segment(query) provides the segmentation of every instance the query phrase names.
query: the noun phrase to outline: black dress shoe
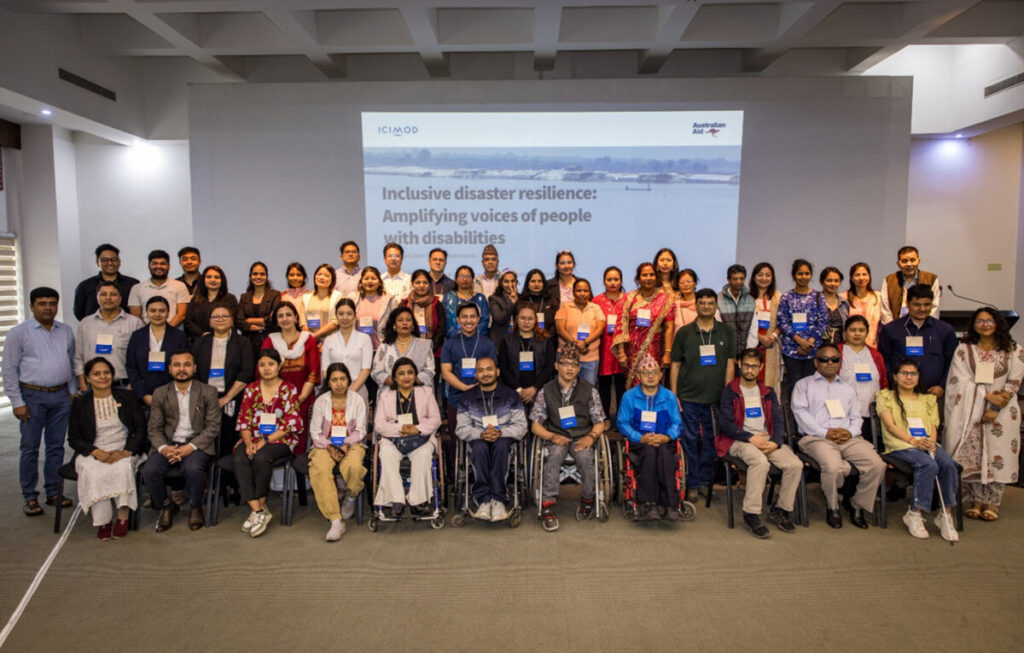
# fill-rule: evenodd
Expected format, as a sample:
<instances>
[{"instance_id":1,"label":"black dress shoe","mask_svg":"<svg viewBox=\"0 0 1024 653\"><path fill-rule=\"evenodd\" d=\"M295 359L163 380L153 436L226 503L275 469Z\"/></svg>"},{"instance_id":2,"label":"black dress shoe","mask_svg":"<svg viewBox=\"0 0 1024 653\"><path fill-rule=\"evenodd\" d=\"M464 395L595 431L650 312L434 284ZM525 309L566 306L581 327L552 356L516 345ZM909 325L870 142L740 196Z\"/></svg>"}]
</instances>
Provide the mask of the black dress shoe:
<instances>
[{"instance_id":1,"label":"black dress shoe","mask_svg":"<svg viewBox=\"0 0 1024 653\"><path fill-rule=\"evenodd\" d=\"M745 512L743 514L743 518L745 526L751 533L755 537L762 539L768 538L771 535L768 529L762 522L759 515Z\"/></svg>"},{"instance_id":2,"label":"black dress shoe","mask_svg":"<svg viewBox=\"0 0 1024 653\"><path fill-rule=\"evenodd\" d=\"M859 508L851 508L849 513L851 523L856 527L862 529L868 529L868 523L865 518L863 510Z\"/></svg>"},{"instance_id":3,"label":"black dress shoe","mask_svg":"<svg viewBox=\"0 0 1024 653\"><path fill-rule=\"evenodd\" d=\"M830 527L837 529L842 527L842 519L840 511L838 509L832 510L831 509L826 511L826 521Z\"/></svg>"}]
</instances>

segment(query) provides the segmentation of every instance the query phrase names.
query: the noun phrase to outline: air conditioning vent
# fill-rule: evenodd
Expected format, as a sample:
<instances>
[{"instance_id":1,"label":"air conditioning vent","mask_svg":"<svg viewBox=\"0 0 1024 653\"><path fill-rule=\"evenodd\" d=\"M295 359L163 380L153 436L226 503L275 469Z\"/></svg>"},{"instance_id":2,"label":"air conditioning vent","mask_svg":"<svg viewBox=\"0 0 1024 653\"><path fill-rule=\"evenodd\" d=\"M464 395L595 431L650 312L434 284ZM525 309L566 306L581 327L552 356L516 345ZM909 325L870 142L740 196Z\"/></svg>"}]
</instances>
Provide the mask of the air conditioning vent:
<instances>
[{"instance_id":1,"label":"air conditioning vent","mask_svg":"<svg viewBox=\"0 0 1024 653\"><path fill-rule=\"evenodd\" d=\"M1024 82L1024 72L1018 74L1005 79L990 85L984 88L984 97L988 97L996 93L1018 85Z\"/></svg>"},{"instance_id":2,"label":"air conditioning vent","mask_svg":"<svg viewBox=\"0 0 1024 653\"><path fill-rule=\"evenodd\" d=\"M59 69L59 78L72 84L110 100L116 102L117 97L115 92L98 84L67 71L63 69Z\"/></svg>"}]
</instances>

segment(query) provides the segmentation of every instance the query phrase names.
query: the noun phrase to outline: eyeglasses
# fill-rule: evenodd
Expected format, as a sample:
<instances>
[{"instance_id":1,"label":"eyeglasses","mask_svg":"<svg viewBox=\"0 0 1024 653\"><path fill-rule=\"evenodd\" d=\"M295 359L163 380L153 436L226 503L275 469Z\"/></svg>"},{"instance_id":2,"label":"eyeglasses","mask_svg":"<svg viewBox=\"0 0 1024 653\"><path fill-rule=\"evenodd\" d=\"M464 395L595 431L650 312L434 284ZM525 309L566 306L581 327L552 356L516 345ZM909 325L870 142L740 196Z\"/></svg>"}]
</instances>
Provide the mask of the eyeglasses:
<instances>
[{"instance_id":1,"label":"eyeglasses","mask_svg":"<svg viewBox=\"0 0 1024 653\"><path fill-rule=\"evenodd\" d=\"M908 378L919 377L919 372L915 370L901 370L897 372L897 376L903 376Z\"/></svg>"},{"instance_id":2,"label":"eyeglasses","mask_svg":"<svg viewBox=\"0 0 1024 653\"><path fill-rule=\"evenodd\" d=\"M232 316L229 315L211 315L210 318L211 320L215 320L228 319Z\"/></svg>"},{"instance_id":3,"label":"eyeglasses","mask_svg":"<svg viewBox=\"0 0 1024 653\"><path fill-rule=\"evenodd\" d=\"M990 318L988 319L978 319L973 323L977 326L995 326L995 320Z\"/></svg>"},{"instance_id":4,"label":"eyeglasses","mask_svg":"<svg viewBox=\"0 0 1024 653\"><path fill-rule=\"evenodd\" d=\"M816 357L816 361L823 363L828 363L837 364L841 362L841 358L837 356L835 357Z\"/></svg>"},{"instance_id":5,"label":"eyeglasses","mask_svg":"<svg viewBox=\"0 0 1024 653\"><path fill-rule=\"evenodd\" d=\"M661 370L657 369L643 369L638 372L641 375L660 375L662 374Z\"/></svg>"},{"instance_id":6,"label":"eyeglasses","mask_svg":"<svg viewBox=\"0 0 1024 653\"><path fill-rule=\"evenodd\" d=\"M559 364L569 368L579 368L580 364L577 362L562 361L558 361Z\"/></svg>"},{"instance_id":7,"label":"eyeglasses","mask_svg":"<svg viewBox=\"0 0 1024 653\"><path fill-rule=\"evenodd\" d=\"M120 257L114 256L116 257L101 257L98 259L100 263L115 263L120 261Z\"/></svg>"},{"instance_id":8,"label":"eyeglasses","mask_svg":"<svg viewBox=\"0 0 1024 653\"><path fill-rule=\"evenodd\" d=\"M755 370L755 371L760 369L761 365L760 363L756 364L749 364L741 363L741 369L746 370Z\"/></svg>"}]
</instances>

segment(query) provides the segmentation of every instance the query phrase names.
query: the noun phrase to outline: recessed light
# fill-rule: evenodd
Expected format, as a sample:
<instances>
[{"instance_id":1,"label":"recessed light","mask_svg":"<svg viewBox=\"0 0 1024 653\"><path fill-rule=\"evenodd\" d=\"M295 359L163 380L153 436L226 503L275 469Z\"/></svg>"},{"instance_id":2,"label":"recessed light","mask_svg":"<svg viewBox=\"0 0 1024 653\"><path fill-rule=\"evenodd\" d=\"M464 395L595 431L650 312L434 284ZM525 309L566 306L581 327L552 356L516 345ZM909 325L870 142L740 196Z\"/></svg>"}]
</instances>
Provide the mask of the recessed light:
<instances>
[{"instance_id":1,"label":"recessed light","mask_svg":"<svg viewBox=\"0 0 1024 653\"><path fill-rule=\"evenodd\" d=\"M963 134L959 133L958 133L954 136L959 139L963 138Z\"/></svg>"},{"instance_id":2,"label":"recessed light","mask_svg":"<svg viewBox=\"0 0 1024 653\"><path fill-rule=\"evenodd\" d=\"M52 110L45 108L40 111L41 115L46 116L51 116L52 114Z\"/></svg>"}]
</instances>

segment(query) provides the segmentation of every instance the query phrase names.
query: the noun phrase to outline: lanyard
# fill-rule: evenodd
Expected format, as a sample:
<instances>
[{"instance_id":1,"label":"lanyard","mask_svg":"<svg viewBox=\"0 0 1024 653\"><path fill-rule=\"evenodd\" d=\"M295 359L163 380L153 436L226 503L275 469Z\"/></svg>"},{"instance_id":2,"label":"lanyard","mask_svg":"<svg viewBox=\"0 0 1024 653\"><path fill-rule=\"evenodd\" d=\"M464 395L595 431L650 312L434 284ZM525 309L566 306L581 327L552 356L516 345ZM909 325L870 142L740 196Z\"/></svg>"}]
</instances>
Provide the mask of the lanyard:
<instances>
[{"instance_id":1,"label":"lanyard","mask_svg":"<svg viewBox=\"0 0 1024 653\"><path fill-rule=\"evenodd\" d=\"M476 332L474 339L474 344L472 352L473 355L471 356L467 353L465 345L466 338L463 334L460 339L460 343L462 347L464 358L475 358L476 351L479 341L479 332Z\"/></svg>"},{"instance_id":2,"label":"lanyard","mask_svg":"<svg viewBox=\"0 0 1024 653\"><path fill-rule=\"evenodd\" d=\"M700 340L702 346L704 346L712 344L713 338L713 334L714 324L711 330L705 332L698 324L697 330ZM708 337L708 341L704 343L704 334L707 333Z\"/></svg>"},{"instance_id":3,"label":"lanyard","mask_svg":"<svg viewBox=\"0 0 1024 653\"><path fill-rule=\"evenodd\" d=\"M520 334L519 337L519 348L520 354L532 350L532 348L529 343L530 343L532 339L523 338Z\"/></svg>"},{"instance_id":4,"label":"lanyard","mask_svg":"<svg viewBox=\"0 0 1024 653\"><path fill-rule=\"evenodd\" d=\"M647 411L652 412L654 411L654 403L657 395L657 391L654 396L649 396L644 393L646 403Z\"/></svg>"},{"instance_id":5,"label":"lanyard","mask_svg":"<svg viewBox=\"0 0 1024 653\"><path fill-rule=\"evenodd\" d=\"M484 406L485 411L484 415L495 415L493 408L494 402L494 397L496 390L492 390L490 394L490 400L485 396L483 389L480 390L481 396Z\"/></svg>"},{"instance_id":6,"label":"lanyard","mask_svg":"<svg viewBox=\"0 0 1024 653\"><path fill-rule=\"evenodd\" d=\"M411 391L407 399L402 397L401 391L398 391L398 410L399 414L408 414L412 412L412 409L414 400L414 396Z\"/></svg>"}]
</instances>

